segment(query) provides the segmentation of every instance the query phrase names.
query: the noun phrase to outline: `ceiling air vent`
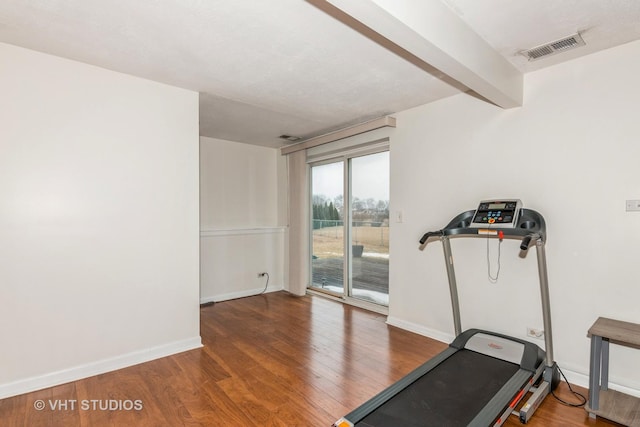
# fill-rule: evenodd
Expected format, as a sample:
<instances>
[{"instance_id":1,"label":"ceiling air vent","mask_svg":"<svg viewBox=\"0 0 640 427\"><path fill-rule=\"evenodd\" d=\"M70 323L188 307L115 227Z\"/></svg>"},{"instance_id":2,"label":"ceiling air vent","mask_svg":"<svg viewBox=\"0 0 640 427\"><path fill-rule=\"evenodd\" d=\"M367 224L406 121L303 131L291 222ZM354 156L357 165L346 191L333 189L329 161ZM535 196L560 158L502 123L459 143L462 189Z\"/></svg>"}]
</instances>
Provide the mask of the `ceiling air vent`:
<instances>
[{"instance_id":1,"label":"ceiling air vent","mask_svg":"<svg viewBox=\"0 0 640 427\"><path fill-rule=\"evenodd\" d=\"M301 138L300 137L284 134L282 135L281 135L277 138L283 139L291 143L300 141Z\"/></svg>"},{"instance_id":2,"label":"ceiling air vent","mask_svg":"<svg viewBox=\"0 0 640 427\"><path fill-rule=\"evenodd\" d=\"M533 48L522 52L523 55L527 57L529 61L533 61L556 54L585 45L584 41L578 33L575 34L562 39Z\"/></svg>"}]
</instances>

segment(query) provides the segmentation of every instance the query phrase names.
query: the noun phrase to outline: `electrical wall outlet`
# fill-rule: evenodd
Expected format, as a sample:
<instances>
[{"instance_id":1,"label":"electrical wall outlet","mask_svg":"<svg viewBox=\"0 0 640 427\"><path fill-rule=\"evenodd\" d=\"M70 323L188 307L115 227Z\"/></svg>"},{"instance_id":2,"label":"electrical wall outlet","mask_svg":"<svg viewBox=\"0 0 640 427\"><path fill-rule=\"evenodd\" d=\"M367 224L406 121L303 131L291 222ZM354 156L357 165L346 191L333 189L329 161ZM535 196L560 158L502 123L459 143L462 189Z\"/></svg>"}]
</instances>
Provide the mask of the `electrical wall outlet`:
<instances>
[{"instance_id":1,"label":"electrical wall outlet","mask_svg":"<svg viewBox=\"0 0 640 427\"><path fill-rule=\"evenodd\" d=\"M527 336L530 337L538 339L544 339L544 330L539 328L537 328L527 327Z\"/></svg>"}]
</instances>

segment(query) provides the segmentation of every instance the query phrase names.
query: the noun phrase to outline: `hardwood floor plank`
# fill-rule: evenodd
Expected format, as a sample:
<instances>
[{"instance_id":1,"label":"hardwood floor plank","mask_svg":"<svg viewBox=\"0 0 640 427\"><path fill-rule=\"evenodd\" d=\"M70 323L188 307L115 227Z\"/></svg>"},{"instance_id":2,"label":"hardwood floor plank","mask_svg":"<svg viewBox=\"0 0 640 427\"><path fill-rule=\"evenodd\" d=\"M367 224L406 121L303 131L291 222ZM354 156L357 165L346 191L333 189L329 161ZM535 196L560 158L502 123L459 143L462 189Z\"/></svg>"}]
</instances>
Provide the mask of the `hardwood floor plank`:
<instances>
[{"instance_id":1,"label":"hardwood floor plank","mask_svg":"<svg viewBox=\"0 0 640 427\"><path fill-rule=\"evenodd\" d=\"M197 350L181 353L175 357L176 362L180 367L181 371L189 374L192 378L197 379L201 382L212 381L219 381L231 377L231 374L226 370L204 349L197 349Z\"/></svg>"},{"instance_id":2,"label":"hardwood floor plank","mask_svg":"<svg viewBox=\"0 0 640 427\"><path fill-rule=\"evenodd\" d=\"M214 412L216 423L212 425L246 426L249 427L254 426L259 427L259 424L255 423L248 415L241 405L243 402L234 402L217 383L213 383L204 390L214 405L204 409Z\"/></svg>"},{"instance_id":3,"label":"hardwood floor plank","mask_svg":"<svg viewBox=\"0 0 640 427\"><path fill-rule=\"evenodd\" d=\"M48 389L0 400L0 425L5 426L107 426L124 425L147 426L229 426L254 427L328 426L448 346L447 345L386 324L385 316L314 296L294 297L283 291L218 303L201 308L201 334L204 348L198 349ZM584 409L564 406L550 396L543 403L530 422L529 426L610 426L614 424L602 419L591 420ZM84 409L79 405L85 401L112 402L141 400L142 410L118 410ZM51 403L77 401L75 408L51 409ZM564 399L573 400L564 383L556 392ZM506 426L521 425L516 417L507 420ZM39 411L33 405L40 399L47 406ZM585 395L586 390L575 387Z\"/></svg>"}]
</instances>

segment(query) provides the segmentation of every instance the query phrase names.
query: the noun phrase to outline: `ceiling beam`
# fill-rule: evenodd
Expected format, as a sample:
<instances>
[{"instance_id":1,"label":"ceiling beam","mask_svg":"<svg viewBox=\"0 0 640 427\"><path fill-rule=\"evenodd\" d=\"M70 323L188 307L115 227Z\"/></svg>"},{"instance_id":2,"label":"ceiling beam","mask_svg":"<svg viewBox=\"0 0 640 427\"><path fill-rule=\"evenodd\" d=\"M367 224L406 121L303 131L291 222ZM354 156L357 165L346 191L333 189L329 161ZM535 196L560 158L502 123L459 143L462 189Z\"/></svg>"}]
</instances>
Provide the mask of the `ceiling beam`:
<instances>
[{"instance_id":1,"label":"ceiling beam","mask_svg":"<svg viewBox=\"0 0 640 427\"><path fill-rule=\"evenodd\" d=\"M310 3L396 54L431 74L464 91L469 89L492 103L504 108L511 108L521 106L523 97L523 75L485 41L468 27L455 13L439 0L306 0Z\"/></svg>"}]
</instances>

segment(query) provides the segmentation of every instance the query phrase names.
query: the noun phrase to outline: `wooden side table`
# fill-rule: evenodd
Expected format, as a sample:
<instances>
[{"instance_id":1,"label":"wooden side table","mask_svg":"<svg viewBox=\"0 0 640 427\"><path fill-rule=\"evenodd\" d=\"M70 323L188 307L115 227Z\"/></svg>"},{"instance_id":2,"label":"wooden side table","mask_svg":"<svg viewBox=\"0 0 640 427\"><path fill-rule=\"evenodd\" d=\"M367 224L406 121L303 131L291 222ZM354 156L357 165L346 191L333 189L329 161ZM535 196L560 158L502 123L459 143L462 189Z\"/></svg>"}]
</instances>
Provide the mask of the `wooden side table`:
<instances>
[{"instance_id":1,"label":"wooden side table","mask_svg":"<svg viewBox=\"0 0 640 427\"><path fill-rule=\"evenodd\" d=\"M640 349L640 324L626 322L600 317L587 332L591 340L589 388L589 402L584 408L589 412L589 416L593 418L600 416L628 426L640 426L640 399L608 388L609 348L610 343L627 346Z\"/></svg>"}]
</instances>

